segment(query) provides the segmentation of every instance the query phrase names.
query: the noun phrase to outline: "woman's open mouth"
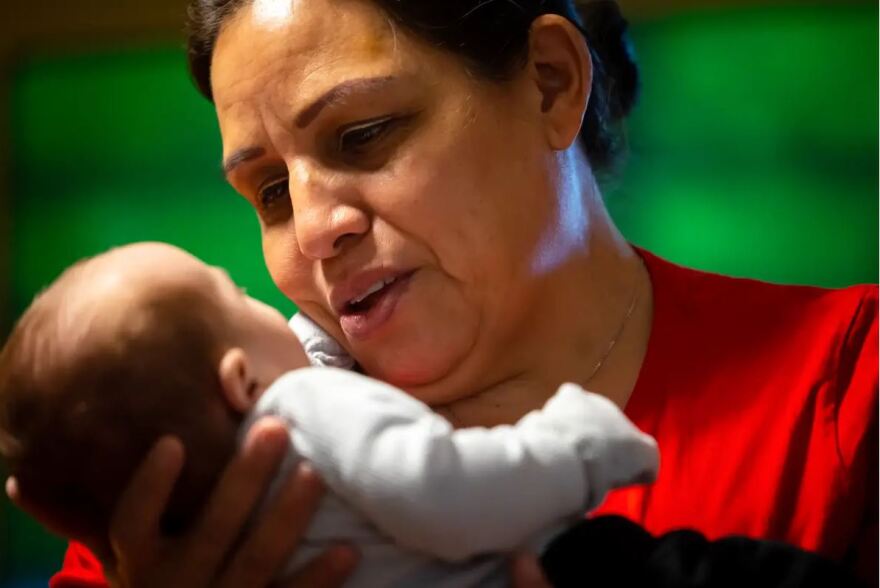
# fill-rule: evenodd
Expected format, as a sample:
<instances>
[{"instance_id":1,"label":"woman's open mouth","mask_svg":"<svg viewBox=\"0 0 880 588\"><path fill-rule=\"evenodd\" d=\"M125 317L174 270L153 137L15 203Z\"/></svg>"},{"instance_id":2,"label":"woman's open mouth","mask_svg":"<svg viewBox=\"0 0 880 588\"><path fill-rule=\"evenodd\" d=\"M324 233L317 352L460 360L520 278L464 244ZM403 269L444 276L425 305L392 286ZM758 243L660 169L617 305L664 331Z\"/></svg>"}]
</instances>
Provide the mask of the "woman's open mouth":
<instances>
[{"instance_id":1,"label":"woman's open mouth","mask_svg":"<svg viewBox=\"0 0 880 588\"><path fill-rule=\"evenodd\" d=\"M364 339L370 336L390 319L400 298L406 292L410 279L414 272L405 273L376 279L360 293L343 304L339 310L341 329L350 337L354 339Z\"/></svg>"}]
</instances>

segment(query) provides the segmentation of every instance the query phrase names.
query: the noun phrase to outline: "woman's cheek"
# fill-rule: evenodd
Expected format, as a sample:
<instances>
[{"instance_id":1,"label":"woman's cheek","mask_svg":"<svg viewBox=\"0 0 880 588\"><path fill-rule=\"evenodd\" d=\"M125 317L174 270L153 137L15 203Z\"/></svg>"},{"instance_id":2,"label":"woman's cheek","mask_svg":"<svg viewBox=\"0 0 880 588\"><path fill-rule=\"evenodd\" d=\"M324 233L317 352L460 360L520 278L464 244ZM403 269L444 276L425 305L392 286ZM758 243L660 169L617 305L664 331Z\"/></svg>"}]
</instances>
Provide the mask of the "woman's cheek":
<instances>
[{"instance_id":1,"label":"woman's cheek","mask_svg":"<svg viewBox=\"0 0 880 588\"><path fill-rule=\"evenodd\" d=\"M263 255L266 266L276 286L291 300L295 302L305 296L307 291L312 290L312 285L305 282L309 275L298 252L295 240L276 233L270 229L263 229Z\"/></svg>"}]
</instances>

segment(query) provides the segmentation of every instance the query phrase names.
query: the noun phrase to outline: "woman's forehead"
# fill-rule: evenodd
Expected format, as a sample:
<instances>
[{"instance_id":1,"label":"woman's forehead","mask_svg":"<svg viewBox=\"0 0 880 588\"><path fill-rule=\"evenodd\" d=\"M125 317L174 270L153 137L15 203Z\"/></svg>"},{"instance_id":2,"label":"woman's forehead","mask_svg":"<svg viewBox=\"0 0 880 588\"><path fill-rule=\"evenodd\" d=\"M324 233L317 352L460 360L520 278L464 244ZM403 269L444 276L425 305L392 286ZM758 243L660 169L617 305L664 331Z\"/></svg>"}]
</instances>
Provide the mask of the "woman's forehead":
<instances>
[{"instance_id":1,"label":"woman's forehead","mask_svg":"<svg viewBox=\"0 0 880 588\"><path fill-rule=\"evenodd\" d=\"M369 2L353 0L261 0L243 8L225 23L218 38L212 64L212 82L216 107L221 114L232 106L259 96L284 101L286 107L315 98L331 89L333 85L352 79L393 75L403 64L404 53L397 52L399 40L394 28L383 14Z\"/></svg>"}]
</instances>

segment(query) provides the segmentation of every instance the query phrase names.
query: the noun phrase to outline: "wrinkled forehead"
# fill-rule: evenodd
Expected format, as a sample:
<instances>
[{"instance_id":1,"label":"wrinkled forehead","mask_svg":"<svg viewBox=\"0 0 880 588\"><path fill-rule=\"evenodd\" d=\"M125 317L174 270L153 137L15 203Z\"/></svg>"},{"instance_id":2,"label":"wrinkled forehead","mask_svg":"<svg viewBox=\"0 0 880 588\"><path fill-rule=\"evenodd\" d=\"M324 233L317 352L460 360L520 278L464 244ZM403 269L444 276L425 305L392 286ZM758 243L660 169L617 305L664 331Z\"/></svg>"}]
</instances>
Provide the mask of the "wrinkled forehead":
<instances>
[{"instance_id":1,"label":"wrinkled forehead","mask_svg":"<svg viewBox=\"0 0 880 588\"><path fill-rule=\"evenodd\" d=\"M350 78L390 75L400 66L397 46L399 34L384 13L371 2L364 0L255 0L240 9L225 22L221 29L213 55L211 74L215 105L221 117L232 109L245 107L266 106L289 109L305 103L325 92L334 84Z\"/></svg>"}]
</instances>

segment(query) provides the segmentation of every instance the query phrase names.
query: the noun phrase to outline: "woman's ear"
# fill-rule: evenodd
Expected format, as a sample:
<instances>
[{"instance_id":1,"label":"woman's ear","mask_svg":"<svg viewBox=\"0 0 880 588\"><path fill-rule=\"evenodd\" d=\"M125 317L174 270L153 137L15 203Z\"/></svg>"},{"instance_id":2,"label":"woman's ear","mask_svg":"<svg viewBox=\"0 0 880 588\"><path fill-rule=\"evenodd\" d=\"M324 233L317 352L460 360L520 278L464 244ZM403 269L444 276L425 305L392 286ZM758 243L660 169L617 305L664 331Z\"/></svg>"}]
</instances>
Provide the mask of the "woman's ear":
<instances>
[{"instance_id":1,"label":"woman's ear","mask_svg":"<svg viewBox=\"0 0 880 588\"><path fill-rule=\"evenodd\" d=\"M546 136L551 148L564 151L577 139L588 104L592 85L592 62L584 37L573 23L560 15L541 15L533 21L530 32L528 68L541 97L540 105Z\"/></svg>"},{"instance_id":2,"label":"woman's ear","mask_svg":"<svg viewBox=\"0 0 880 588\"><path fill-rule=\"evenodd\" d=\"M244 413L252 408L259 396L258 392L259 388L258 383L253 376L246 353L240 348L231 348L225 352L219 363L218 372L224 396L230 407L237 412Z\"/></svg>"}]
</instances>

